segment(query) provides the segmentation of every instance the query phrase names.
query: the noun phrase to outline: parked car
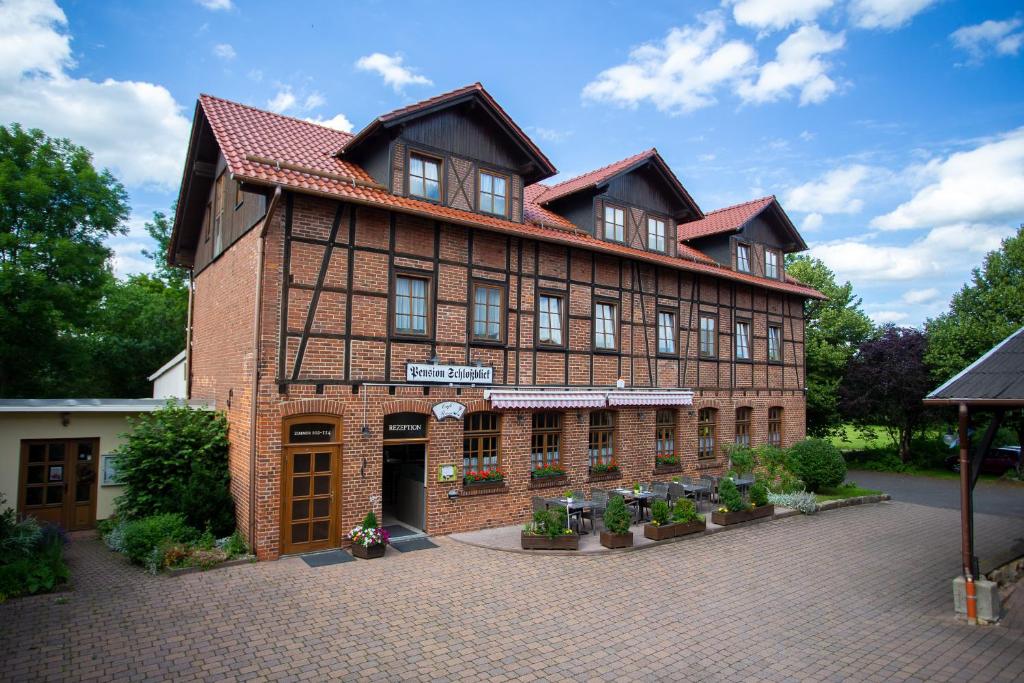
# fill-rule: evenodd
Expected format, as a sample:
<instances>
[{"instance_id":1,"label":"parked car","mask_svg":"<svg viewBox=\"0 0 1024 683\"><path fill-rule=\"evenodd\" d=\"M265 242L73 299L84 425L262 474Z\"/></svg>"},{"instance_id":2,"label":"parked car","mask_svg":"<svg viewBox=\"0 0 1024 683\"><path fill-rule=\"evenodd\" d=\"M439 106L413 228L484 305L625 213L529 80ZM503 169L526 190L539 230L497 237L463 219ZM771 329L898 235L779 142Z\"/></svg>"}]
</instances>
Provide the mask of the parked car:
<instances>
[{"instance_id":1,"label":"parked car","mask_svg":"<svg viewBox=\"0 0 1024 683\"><path fill-rule=\"evenodd\" d=\"M991 448L985 456L981 464L981 473L999 476L1012 469L1021 470L1021 446L1007 446ZM948 468L955 473L960 471L959 457L957 453L947 457L945 461Z\"/></svg>"}]
</instances>

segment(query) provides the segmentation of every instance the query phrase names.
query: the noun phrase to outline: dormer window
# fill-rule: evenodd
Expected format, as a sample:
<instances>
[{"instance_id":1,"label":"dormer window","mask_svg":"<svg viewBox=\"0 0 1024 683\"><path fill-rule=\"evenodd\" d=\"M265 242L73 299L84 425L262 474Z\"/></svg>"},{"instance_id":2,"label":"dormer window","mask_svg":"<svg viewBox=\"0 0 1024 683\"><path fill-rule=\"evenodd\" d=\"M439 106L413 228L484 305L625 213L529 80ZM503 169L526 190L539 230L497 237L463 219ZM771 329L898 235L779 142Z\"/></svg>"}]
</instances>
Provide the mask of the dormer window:
<instances>
[{"instance_id":1,"label":"dormer window","mask_svg":"<svg viewBox=\"0 0 1024 683\"><path fill-rule=\"evenodd\" d=\"M750 272L750 249L749 245L737 244L736 251L736 267L739 272Z\"/></svg>"},{"instance_id":2,"label":"dormer window","mask_svg":"<svg viewBox=\"0 0 1024 683\"><path fill-rule=\"evenodd\" d=\"M765 250L765 276L769 278L778 279L779 277L779 258L777 252L770 250Z\"/></svg>"},{"instance_id":3,"label":"dormer window","mask_svg":"<svg viewBox=\"0 0 1024 683\"><path fill-rule=\"evenodd\" d=\"M441 171L441 160L417 154L411 154L409 168L409 195L420 197L433 201L440 201L441 197L440 185Z\"/></svg>"},{"instance_id":4,"label":"dormer window","mask_svg":"<svg viewBox=\"0 0 1024 683\"><path fill-rule=\"evenodd\" d=\"M666 226L665 221L655 218L648 218L648 248L653 251L657 251L662 252L666 251Z\"/></svg>"},{"instance_id":5,"label":"dormer window","mask_svg":"<svg viewBox=\"0 0 1024 683\"><path fill-rule=\"evenodd\" d=\"M620 208L612 206L605 206L605 230L604 235L606 239L621 242L625 242L624 225L624 210Z\"/></svg>"},{"instance_id":6,"label":"dormer window","mask_svg":"<svg viewBox=\"0 0 1024 683\"><path fill-rule=\"evenodd\" d=\"M481 170L479 174L479 195L478 202L480 211L501 216L506 216L508 182L506 177Z\"/></svg>"}]
</instances>

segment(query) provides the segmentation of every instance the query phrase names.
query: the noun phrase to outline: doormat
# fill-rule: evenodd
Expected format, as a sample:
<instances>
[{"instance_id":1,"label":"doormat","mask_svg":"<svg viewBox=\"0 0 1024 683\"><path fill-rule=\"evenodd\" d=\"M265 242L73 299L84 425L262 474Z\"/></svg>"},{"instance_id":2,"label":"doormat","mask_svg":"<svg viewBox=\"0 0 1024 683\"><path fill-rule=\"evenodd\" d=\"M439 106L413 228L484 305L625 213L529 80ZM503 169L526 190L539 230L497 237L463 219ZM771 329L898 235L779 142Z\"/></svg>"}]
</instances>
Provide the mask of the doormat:
<instances>
[{"instance_id":1,"label":"doormat","mask_svg":"<svg viewBox=\"0 0 1024 683\"><path fill-rule=\"evenodd\" d=\"M417 535L419 532L414 531L402 525L397 524L394 524L383 527L388 533L391 538L397 538L407 536Z\"/></svg>"},{"instance_id":2,"label":"doormat","mask_svg":"<svg viewBox=\"0 0 1024 683\"><path fill-rule=\"evenodd\" d=\"M421 537L404 540L399 540L392 543L392 547L401 552L408 552L439 547L426 538Z\"/></svg>"},{"instance_id":3,"label":"doormat","mask_svg":"<svg viewBox=\"0 0 1024 683\"><path fill-rule=\"evenodd\" d=\"M320 567L354 561L354 558L346 552L341 550L330 551L303 555L300 558L310 567Z\"/></svg>"}]
</instances>

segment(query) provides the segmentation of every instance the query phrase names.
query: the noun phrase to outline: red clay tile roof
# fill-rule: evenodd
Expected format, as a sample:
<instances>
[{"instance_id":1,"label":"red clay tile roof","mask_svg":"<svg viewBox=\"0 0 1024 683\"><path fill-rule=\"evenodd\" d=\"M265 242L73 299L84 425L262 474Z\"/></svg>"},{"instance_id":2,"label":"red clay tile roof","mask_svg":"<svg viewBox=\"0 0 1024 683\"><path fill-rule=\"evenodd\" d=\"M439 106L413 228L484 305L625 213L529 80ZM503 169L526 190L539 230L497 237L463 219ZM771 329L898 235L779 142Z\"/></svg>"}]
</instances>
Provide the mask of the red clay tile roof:
<instances>
[{"instance_id":1,"label":"red clay tile roof","mask_svg":"<svg viewBox=\"0 0 1024 683\"><path fill-rule=\"evenodd\" d=\"M271 186L279 185L296 191L338 199L368 206L399 211L474 228L478 228L626 257L683 270L707 274L812 298L822 298L821 294L808 287L735 272L711 262L703 255L688 247L683 258L650 252L600 240L576 228L569 221L528 200L524 209L528 222L520 223L391 194L359 166L335 157L333 151L348 138L348 134L304 121L263 111L203 94L200 104L227 163L229 172L243 181ZM530 200L542 185L534 185L526 189Z\"/></svg>"},{"instance_id":2,"label":"red clay tile roof","mask_svg":"<svg viewBox=\"0 0 1024 683\"><path fill-rule=\"evenodd\" d=\"M678 225L678 235L680 240L688 240L726 232L734 231L739 229L775 201L775 197L772 195L708 212L703 219Z\"/></svg>"},{"instance_id":3,"label":"red clay tile roof","mask_svg":"<svg viewBox=\"0 0 1024 683\"><path fill-rule=\"evenodd\" d=\"M475 92L488 103L505 123L523 142L541 163L544 178L556 174L557 170L548 158L532 140L518 125L486 90L481 83L478 82L402 107L377 117L350 139L342 143L337 152L341 155L349 145L356 144L378 127L383 124L463 96Z\"/></svg>"}]
</instances>

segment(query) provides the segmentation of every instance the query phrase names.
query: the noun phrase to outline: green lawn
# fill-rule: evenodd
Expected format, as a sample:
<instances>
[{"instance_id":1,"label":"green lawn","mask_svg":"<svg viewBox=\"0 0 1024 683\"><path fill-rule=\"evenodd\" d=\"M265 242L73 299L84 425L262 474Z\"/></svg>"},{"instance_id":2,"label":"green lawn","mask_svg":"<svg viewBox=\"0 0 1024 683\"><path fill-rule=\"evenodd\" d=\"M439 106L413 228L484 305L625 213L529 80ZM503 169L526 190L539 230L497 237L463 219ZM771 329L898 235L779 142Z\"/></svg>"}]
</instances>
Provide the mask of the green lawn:
<instances>
[{"instance_id":1,"label":"green lawn","mask_svg":"<svg viewBox=\"0 0 1024 683\"><path fill-rule=\"evenodd\" d=\"M837 487L824 488L815 494L817 502L822 502L864 496L877 495L883 492L879 490L868 489L849 484L844 484Z\"/></svg>"},{"instance_id":2,"label":"green lawn","mask_svg":"<svg viewBox=\"0 0 1024 683\"><path fill-rule=\"evenodd\" d=\"M842 451L862 451L874 448L882 448L892 444L883 429L877 426L868 428L871 434L867 435L862 434L860 430L849 424L843 424L843 434L829 438L833 444Z\"/></svg>"}]
</instances>

